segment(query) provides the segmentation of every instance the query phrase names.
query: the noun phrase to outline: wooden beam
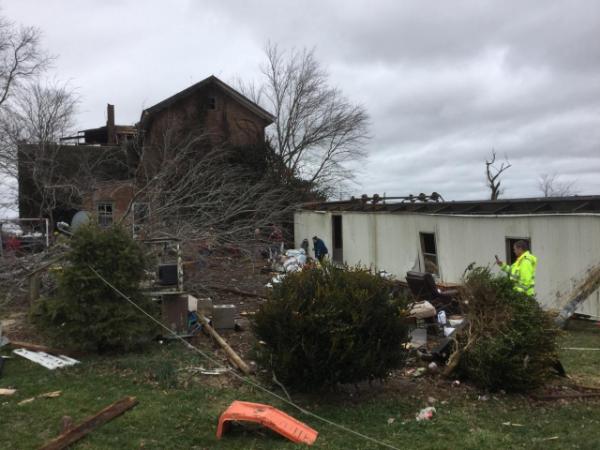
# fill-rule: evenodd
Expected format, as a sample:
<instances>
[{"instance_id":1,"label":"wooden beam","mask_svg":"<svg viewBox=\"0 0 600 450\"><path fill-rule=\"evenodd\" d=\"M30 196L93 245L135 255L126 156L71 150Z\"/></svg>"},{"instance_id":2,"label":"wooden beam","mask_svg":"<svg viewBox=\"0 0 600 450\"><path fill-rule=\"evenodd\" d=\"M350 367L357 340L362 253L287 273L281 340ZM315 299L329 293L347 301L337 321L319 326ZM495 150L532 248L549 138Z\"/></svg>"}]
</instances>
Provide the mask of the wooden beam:
<instances>
[{"instance_id":1,"label":"wooden beam","mask_svg":"<svg viewBox=\"0 0 600 450\"><path fill-rule=\"evenodd\" d=\"M139 403L135 397L126 397L106 407L95 415L90 417L79 425L68 429L56 438L43 446L39 450L62 450L85 436L95 429L127 411Z\"/></svg>"},{"instance_id":2,"label":"wooden beam","mask_svg":"<svg viewBox=\"0 0 600 450\"><path fill-rule=\"evenodd\" d=\"M232 363L240 369L243 373L247 375L251 373L251 369L227 343L210 325L208 320L205 316L198 312L198 316L203 326L209 333L217 342L225 352Z\"/></svg>"}]
</instances>

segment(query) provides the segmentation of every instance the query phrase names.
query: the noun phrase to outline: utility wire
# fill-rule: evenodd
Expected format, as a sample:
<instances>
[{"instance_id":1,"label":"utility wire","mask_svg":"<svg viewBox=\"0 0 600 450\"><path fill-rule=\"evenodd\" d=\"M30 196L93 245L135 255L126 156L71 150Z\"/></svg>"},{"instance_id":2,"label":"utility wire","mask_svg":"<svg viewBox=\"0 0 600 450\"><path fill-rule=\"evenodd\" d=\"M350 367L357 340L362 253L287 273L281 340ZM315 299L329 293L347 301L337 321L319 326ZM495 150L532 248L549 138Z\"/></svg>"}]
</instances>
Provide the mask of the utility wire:
<instances>
[{"instance_id":1,"label":"utility wire","mask_svg":"<svg viewBox=\"0 0 600 450\"><path fill-rule=\"evenodd\" d=\"M381 446L395 450L400 450L399 448L356 431L334 422L305 409L292 401L287 399L255 382L249 378L240 375L229 367L228 372L238 379L274 397L288 405L293 407L302 413L348 433L352 434ZM215 364L221 365L221 362L200 349L192 345L168 327L147 312L107 280L97 271L92 266L88 264L88 266L93 273L108 286L156 324L173 335L173 337L179 340L188 348L195 351L209 361Z\"/></svg>"}]
</instances>

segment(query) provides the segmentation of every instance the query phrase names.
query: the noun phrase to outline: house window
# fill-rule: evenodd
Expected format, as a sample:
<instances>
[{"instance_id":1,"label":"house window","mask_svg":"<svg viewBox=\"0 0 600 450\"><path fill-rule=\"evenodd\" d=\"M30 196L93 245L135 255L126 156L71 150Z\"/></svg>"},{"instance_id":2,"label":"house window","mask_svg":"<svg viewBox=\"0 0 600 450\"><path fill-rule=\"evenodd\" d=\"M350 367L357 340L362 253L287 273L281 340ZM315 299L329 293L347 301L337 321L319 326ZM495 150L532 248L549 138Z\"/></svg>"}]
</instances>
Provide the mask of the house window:
<instances>
[{"instance_id":1,"label":"house window","mask_svg":"<svg viewBox=\"0 0 600 450\"><path fill-rule=\"evenodd\" d=\"M424 271L435 275L439 275L439 268L438 263L436 241L434 233L420 233L420 241L424 264Z\"/></svg>"},{"instance_id":2,"label":"house window","mask_svg":"<svg viewBox=\"0 0 600 450\"><path fill-rule=\"evenodd\" d=\"M98 224L102 227L107 227L113 224L113 204L108 202L97 203L97 208Z\"/></svg>"},{"instance_id":3,"label":"house window","mask_svg":"<svg viewBox=\"0 0 600 450\"><path fill-rule=\"evenodd\" d=\"M212 97L208 97L207 105L207 109L212 110L216 110L216 98L211 96Z\"/></svg>"},{"instance_id":4,"label":"house window","mask_svg":"<svg viewBox=\"0 0 600 450\"><path fill-rule=\"evenodd\" d=\"M523 238L525 237L518 238L512 237L508 238L508 236L505 241L506 251L506 258L507 264L511 265L517 260L517 256L514 252L513 247L516 242L521 240L526 241L528 245L531 250L531 242L530 238Z\"/></svg>"}]
</instances>

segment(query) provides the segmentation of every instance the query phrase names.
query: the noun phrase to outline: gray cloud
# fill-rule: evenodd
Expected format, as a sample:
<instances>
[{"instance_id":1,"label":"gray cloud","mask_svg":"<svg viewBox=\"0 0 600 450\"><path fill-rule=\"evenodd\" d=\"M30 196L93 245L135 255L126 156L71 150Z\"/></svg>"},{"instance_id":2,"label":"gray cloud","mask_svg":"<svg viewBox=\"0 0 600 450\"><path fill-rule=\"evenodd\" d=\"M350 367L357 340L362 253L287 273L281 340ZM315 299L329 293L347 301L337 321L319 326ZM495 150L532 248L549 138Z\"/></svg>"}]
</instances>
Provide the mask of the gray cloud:
<instances>
[{"instance_id":1,"label":"gray cloud","mask_svg":"<svg viewBox=\"0 0 600 450\"><path fill-rule=\"evenodd\" d=\"M258 66L263 60L262 48L268 39L285 47L316 47L317 57L330 72L332 81L353 101L363 104L371 114L373 139L368 146L369 158L361 165L353 191L393 195L437 191L449 199L486 198L483 162L493 147L502 158L506 154L514 166L505 175L506 196L537 196L537 179L541 173L558 173L562 182L575 181L581 193L600 193L600 38L600 2L592 1L416 1L328 1L278 2L270 0L186 1L159 2L75 1L41 2L25 0L3 4L5 15L20 22L39 26L44 31L47 48L61 56L56 63L56 75L77 85L83 100L80 127L96 126L103 121L106 102L117 104L117 121L135 123L142 109L213 73L227 81L259 78Z\"/></svg>"}]
</instances>

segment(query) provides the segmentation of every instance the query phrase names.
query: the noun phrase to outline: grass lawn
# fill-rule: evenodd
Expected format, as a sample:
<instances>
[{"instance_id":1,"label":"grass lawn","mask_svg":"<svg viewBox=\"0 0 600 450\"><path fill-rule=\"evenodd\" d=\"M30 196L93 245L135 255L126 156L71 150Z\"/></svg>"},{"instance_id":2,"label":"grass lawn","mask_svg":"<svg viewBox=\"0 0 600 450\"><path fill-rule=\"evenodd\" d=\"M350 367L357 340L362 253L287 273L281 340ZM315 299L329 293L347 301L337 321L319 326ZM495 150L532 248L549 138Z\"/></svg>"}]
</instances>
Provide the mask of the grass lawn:
<instances>
[{"instance_id":1,"label":"grass lawn","mask_svg":"<svg viewBox=\"0 0 600 450\"><path fill-rule=\"evenodd\" d=\"M234 428L218 441L215 436L219 414L235 399L268 403L284 410L318 430L320 434L313 449L354 449L383 448L306 416L274 399L226 376L213 377L188 375L184 368L204 364L200 358L176 342L157 346L142 354L82 358L82 365L53 372L19 357L7 361L0 382L0 387L15 387L18 393L9 397L0 397L0 449L34 449L58 435L61 418L68 414L77 422L124 396L137 396L139 405L93 432L73 446L78 449L144 448L149 449L253 449L298 448L281 437L262 429ZM423 377L412 381L393 382L354 394L342 393L326 396L299 396L295 399L305 408L334 421L403 449L600 449L600 399L571 401L535 402L524 396L491 395L487 401L477 400L483 393L465 386L452 387L450 382ZM600 387L600 351L563 350L562 361L568 373L580 384ZM600 348L600 328L588 323L572 323L562 343L563 347L585 347ZM428 422L415 422L415 414L426 405L428 396L435 396L436 417ZM47 392L61 390L62 396L55 398L39 398L30 403L19 406L21 400Z\"/></svg>"}]
</instances>

